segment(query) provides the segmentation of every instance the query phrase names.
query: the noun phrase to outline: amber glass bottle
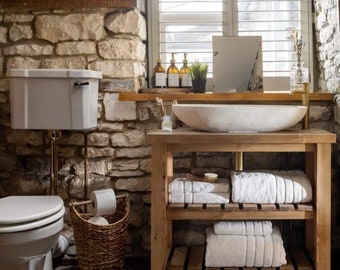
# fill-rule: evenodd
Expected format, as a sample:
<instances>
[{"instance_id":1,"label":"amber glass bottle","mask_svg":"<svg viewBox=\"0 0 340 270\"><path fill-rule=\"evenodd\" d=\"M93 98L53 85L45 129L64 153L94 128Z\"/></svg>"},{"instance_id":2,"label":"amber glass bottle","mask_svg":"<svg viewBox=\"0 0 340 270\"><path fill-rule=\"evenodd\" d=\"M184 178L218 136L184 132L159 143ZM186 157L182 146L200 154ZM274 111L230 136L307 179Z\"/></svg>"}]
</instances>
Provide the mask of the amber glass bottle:
<instances>
[{"instance_id":1,"label":"amber glass bottle","mask_svg":"<svg viewBox=\"0 0 340 270\"><path fill-rule=\"evenodd\" d=\"M190 88L192 87L191 78L191 72L189 67L188 66L188 62L186 58L187 53L184 53L183 65L180 70L179 76L180 80L180 86L185 88L190 87Z\"/></svg>"},{"instance_id":2,"label":"amber glass bottle","mask_svg":"<svg viewBox=\"0 0 340 270\"><path fill-rule=\"evenodd\" d=\"M179 71L175 64L174 52L173 54L172 52L171 64L168 68L167 71L168 83L168 87L179 87Z\"/></svg>"},{"instance_id":3,"label":"amber glass bottle","mask_svg":"<svg viewBox=\"0 0 340 270\"><path fill-rule=\"evenodd\" d=\"M166 86L166 77L165 68L162 66L161 61L160 53L158 53L158 58L156 66L154 67L153 74L153 81L154 87L159 88L165 88Z\"/></svg>"}]
</instances>

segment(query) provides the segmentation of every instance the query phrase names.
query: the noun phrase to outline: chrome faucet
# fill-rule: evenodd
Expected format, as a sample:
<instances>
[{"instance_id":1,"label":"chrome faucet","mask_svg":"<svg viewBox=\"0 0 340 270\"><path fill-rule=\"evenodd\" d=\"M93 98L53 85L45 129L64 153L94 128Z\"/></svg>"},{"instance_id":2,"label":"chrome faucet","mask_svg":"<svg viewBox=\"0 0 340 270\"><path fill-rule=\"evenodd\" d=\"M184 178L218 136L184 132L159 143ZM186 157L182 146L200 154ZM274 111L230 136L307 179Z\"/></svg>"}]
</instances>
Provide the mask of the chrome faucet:
<instances>
[{"instance_id":1,"label":"chrome faucet","mask_svg":"<svg viewBox=\"0 0 340 270\"><path fill-rule=\"evenodd\" d=\"M304 82L303 84L303 88L301 89L293 89L290 94L291 95L293 95L295 93L302 93L302 105L307 107L307 109L306 113L304 117L303 124L303 129L309 129L309 118L310 100L310 85L308 82Z\"/></svg>"}]
</instances>

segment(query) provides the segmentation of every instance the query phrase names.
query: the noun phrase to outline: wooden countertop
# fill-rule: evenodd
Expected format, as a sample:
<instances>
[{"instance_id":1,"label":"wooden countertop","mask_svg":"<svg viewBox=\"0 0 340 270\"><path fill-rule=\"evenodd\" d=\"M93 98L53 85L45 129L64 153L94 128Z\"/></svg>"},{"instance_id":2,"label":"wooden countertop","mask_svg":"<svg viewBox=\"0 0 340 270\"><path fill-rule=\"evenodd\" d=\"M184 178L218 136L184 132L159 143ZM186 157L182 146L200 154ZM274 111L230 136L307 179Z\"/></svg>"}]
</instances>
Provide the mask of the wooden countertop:
<instances>
[{"instance_id":1,"label":"wooden countertop","mask_svg":"<svg viewBox=\"0 0 340 270\"><path fill-rule=\"evenodd\" d=\"M319 129L297 130L286 130L277 132L263 133L245 133L241 132L233 133L216 133L196 131L191 129L181 128L179 129L175 129L171 132L162 131L161 129L151 130L147 135L148 140L150 143L171 144L197 144L201 145L206 144L210 145L212 144L216 145L227 144L301 144L324 143L336 143L336 135L327 131Z\"/></svg>"},{"instance_id":2,"label":"wooden countertop","mask_svg":"<svg viewBox=\"0 0 340 270\"><path fill-rule=\"evenodd\" d=\"M301 94L296 92L293 96L288 93L260 93L256 92L256 93L191 93L120 93L118 98L122 101L142 101L155 100L155 97L161 97L164 101L171 100L201 102L225 102L223 101L232 102L242 102L246 101L253 102L268 102L301 101ZM335 98L333 93L327 93L319 92L317 93L310 93L310 101L331 101Z\"/></svg>"}]
</instances>

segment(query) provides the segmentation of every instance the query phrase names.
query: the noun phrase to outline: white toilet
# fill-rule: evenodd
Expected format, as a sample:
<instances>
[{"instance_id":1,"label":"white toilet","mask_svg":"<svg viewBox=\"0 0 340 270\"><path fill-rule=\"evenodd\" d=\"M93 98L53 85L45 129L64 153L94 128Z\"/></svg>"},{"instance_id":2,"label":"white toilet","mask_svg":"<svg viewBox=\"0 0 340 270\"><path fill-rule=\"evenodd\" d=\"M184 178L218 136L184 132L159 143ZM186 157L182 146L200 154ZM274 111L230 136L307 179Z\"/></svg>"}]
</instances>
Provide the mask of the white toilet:
<instances>
[{"instance_id":1,"label":"white toilet","mask_svg":"<svg viewBox=\"0 0 340 270\"><path fill-rule=\"evenodd\" d=\"M51 250L58 241L60 231L63 229L65 208L62 199L58 196L10 196L0 199L0 270L53 270L52 261Z\"/></svg>"}]
</instances>

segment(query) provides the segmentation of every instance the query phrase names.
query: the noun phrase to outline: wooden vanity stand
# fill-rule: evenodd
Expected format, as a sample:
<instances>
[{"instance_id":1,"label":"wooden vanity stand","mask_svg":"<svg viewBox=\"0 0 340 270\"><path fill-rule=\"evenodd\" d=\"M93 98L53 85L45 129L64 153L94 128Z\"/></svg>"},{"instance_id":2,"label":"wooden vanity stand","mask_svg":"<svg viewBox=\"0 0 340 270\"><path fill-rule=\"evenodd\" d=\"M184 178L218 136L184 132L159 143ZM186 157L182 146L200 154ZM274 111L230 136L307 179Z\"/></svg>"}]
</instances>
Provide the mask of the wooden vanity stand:
<instances>
[{"instance_id":1,"label":"wooden vanity stand","mask_svg":"<svg viewBox=\"0 0 340 270\"><path fill-rule=\"evenodd\" d=\"M149 142L152 146L151 207L151 270L178 269L198 270L203 269L239 269L237 268L204 268L204 247L181 247L175 251L172 242L173 237L172 226L172 220L305 220L306 234L305 248L312 259L315 269L320 270L330 270L331 229L331 144L336 142L335 134L319 129L283 131L272 133L217 133L199 132L188 129L176 129L171 132L166 132L159 130L150 131L147 136ZM168 204L167 184L173 177L173 156L174 152L305 152L305 172L311 181L313 188L313 201L309 204L266 204L262 205L254 204L237 204L233 203L223 204ZM313 269L306 267L297 267L299 258L293 265L288 259L288 264L279 268L281 269ZM192 250L188 259L187 250Z\"/></svg>"}]
</instances>

